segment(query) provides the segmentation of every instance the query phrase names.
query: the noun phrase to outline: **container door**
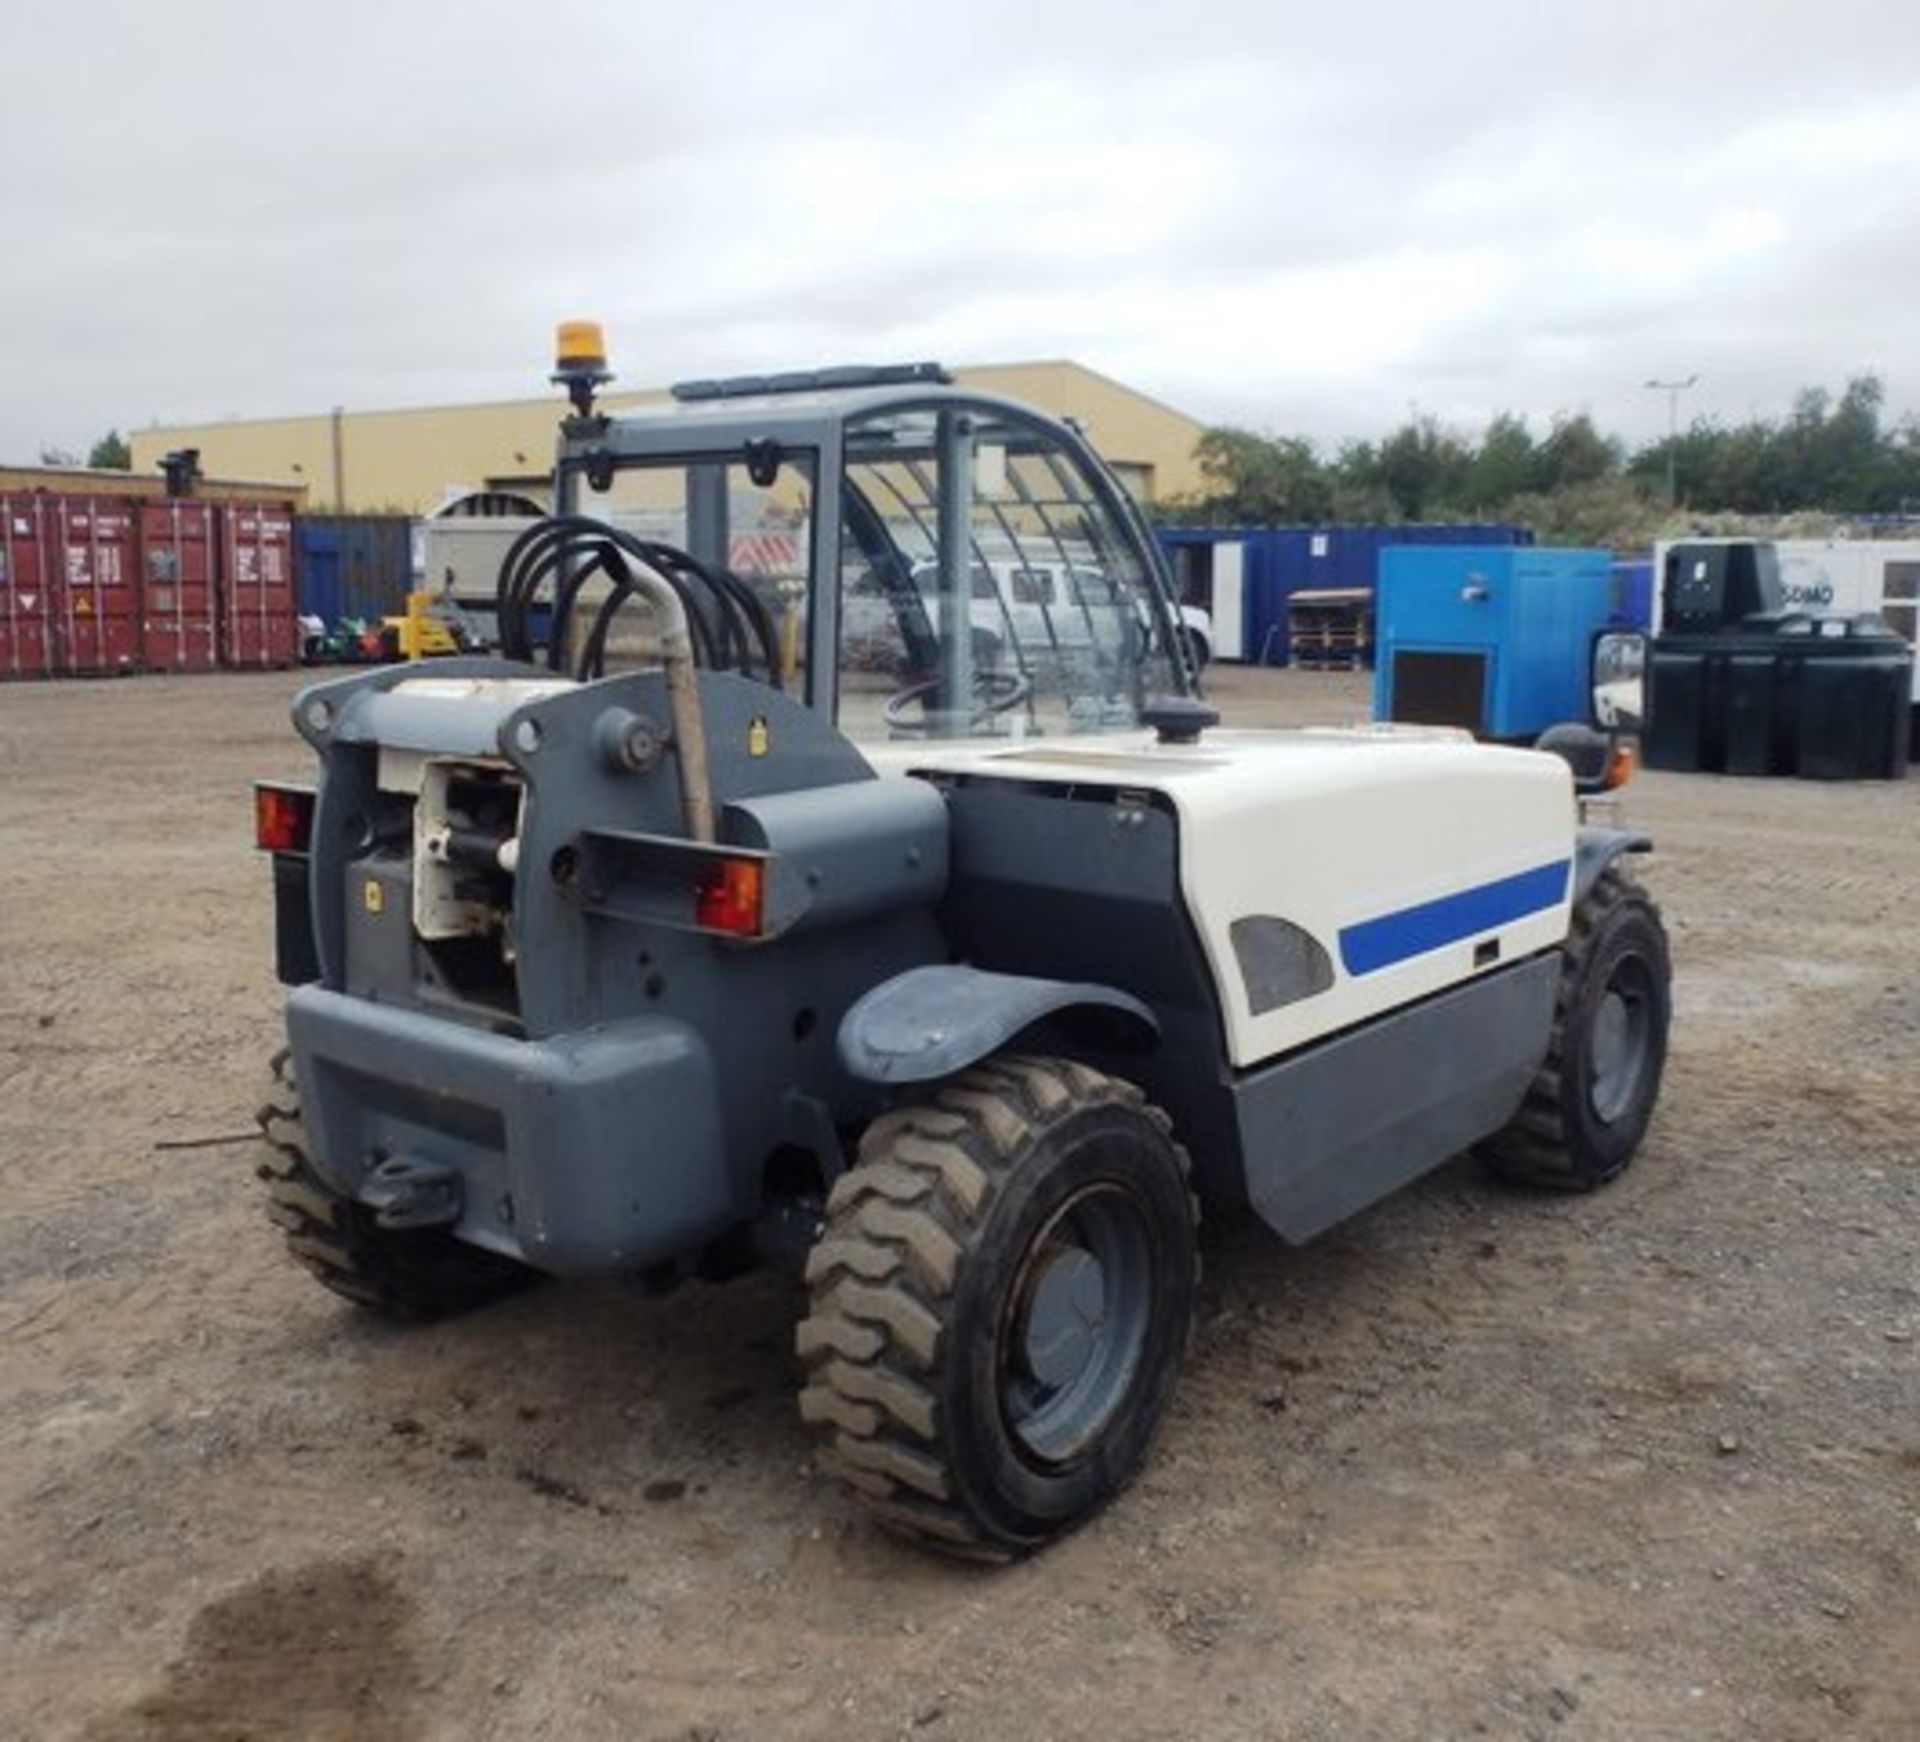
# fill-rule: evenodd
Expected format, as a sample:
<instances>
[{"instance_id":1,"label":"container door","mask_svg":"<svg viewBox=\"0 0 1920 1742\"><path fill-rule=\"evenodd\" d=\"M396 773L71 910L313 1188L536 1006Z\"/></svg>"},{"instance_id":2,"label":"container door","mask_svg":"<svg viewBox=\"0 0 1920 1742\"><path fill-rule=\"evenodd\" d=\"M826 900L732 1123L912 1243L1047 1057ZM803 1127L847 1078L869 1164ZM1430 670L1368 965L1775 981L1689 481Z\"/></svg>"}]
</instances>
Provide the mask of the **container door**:
<instances>
[{"instance_id":1,"label":"container door","mask_svg":"<svg viewBox=\"0 0 1920 1742\"><path fill-rule=\"evenodd\" d=\"M345 613L342 606L342 569L339 534L304 523L298 529L295 543L296 585L299 612L320 619L330 630Z\"/></svg>"},{"instance_id":2,"label":"container door","mask_svg":"<svg viewBox=\"0 0 1920 1742\"><path fill-rule=\"evenodd\" d=\"M1221 660L1243 661L1247 656L1244 619L1244 542L1221 542L1213 548L1211 603L1214 655Z\"/></svg>"},{"instance_id":3,"label":"container door","mask_svg":"<svg viewBox=\"0 0 1920 1742\"><path fill-rule=\"evenodd\" d=\"M97 674L133 670L139 661L136 563L137 527L131 503L101 498L58 497L51 504L52 629L55 641L55 669L68 674Z\"/></svg>"},{"instance_id":4,"label":"container door","mask_svg":"<svg viewBox=\"0 0 1920 1742\"><path fill-rule=\"evenodd\" d=\"M45 498L37 496L0 497L0 680L52 676L54 647L48 629L50 608L46 558Z\"/></svg>"},{"instance_id":5,"label":"container door","mask_svg":"<svg viewBox=\"0 0 1920 1742\"><path fill-rule=\"evenodd\" d=\"M287 511L267 504L236 503L221 505L221 664L234 668L290 666L297 651L295 599L292 570L292 517Z\"/></svg>"},{"instance_id":6,"label":"container door","mask_svg":"<svg viewBox=\"0 0 1920 1742\"><path fill-rule=\"evenodd\" d=\"M142 661L149 670L211 670L216 663L217 615L215 516L212 503L172 500L142 504L140 515L140 546L142 581Z\"/></svg>"}]
</instances>

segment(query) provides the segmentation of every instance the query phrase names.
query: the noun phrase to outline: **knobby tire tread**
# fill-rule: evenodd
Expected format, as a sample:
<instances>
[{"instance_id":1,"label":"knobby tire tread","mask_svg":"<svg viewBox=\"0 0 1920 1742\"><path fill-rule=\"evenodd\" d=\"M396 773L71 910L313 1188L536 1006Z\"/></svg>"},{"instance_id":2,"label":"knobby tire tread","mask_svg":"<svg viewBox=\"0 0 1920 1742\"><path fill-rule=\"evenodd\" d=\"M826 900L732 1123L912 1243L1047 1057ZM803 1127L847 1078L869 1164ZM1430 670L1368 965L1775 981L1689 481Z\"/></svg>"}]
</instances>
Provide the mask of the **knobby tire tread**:
<instances>
[{"instance_id":1,"label":"knobby tire tread","mask_svg":"<svg viewBox=\"0 0 1920 1742\"><path fill-rule=\"evenodd\" d=\"M1053 1123L1079 1108L1117 1103L1143 1112L1169 1137L1172 1122L1133 1085L1071 1060L1010 1055L970 1069L920 1103L884 1114L864 1132L857 1163L837 1180L828 1199L828 1226L806 1264L812 1308L795 1335L806 1376L799 1411L817 1439L816 1467L841 1479L883 1529L946 1555L990 1561L1009 1560L1018 1552L983 1531L960 1502L944 1441L937 1381L947 1356L950 1316L959 1277L979 1244L997 1192ZM1172 1144L1195 1224L1199 1220L1187 1152Z\"/></svg>"}]
</instances>

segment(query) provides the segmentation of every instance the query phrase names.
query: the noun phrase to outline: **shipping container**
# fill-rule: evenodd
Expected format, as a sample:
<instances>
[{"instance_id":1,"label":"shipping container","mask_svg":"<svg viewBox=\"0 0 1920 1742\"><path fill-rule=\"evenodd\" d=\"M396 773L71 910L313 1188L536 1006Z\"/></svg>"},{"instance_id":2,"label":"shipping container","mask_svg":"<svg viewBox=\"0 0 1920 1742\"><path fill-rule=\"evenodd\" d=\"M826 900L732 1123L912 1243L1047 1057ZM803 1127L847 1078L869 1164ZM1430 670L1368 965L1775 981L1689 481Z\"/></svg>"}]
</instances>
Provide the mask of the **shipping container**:
<instances>
[{"instance_id":1,"label":"shipping container","mask_svg":"<svg viewBox=\"0 0 1920 1742\"><path fill-rule=\"evenodd\" d=\"M295 522L295 566L299 613L320 619L330 628L347 619L373 620L404 612L406 595L413 585L413 523L406 515L302 516Z\"/></svg>"},{"instance_id":2,"label":"shipping container","mask_svg":"<svg viewBox=\"0 0 1920 1742\"><path fill-rule=\"evenodd\" d=\"M47 569L46 498L38 494L0 495L0 680L52 676L54 672L55 640L51 632L52 590Z\"/></svg>"},{"instance_id":3,"label":"shipping container","mask_svg":"<svg viewBox=\"0 0 1920 1742\"><path fill-rule=\"evenodd\" d=\"M209 501L179 500L143 501L138 506L141 578L141 664L150 671L204 671L217 665L219 613L217 511Z\"/></svg>"},{"instance_id":4,"label":"shipping container","mask_svg":"<svg viewBox=\"0 0 1920 1742\"><path fill-rule=\"evenodd\" d=\"M1161 527L1156 530L1172 567L1179 600L1212 613L1215 657L1281 666L1289 661L1289 597L1300 590L1373 589L1381 550L1394 546L1449 544L1520 546L1532 544L1533 534L1525 527L1498 523L1239 527Z\"/></svg>"},{"instance_id":5,"label":"shipping container","mask_svg":"<svg viewBox=\"0 0 1920 1742\"><path fill-rule=\"evenodd\" d=\"M219 659L222 666L234 668L291 666L299 654L292 558L293 516L278 506L252 503L222 505L218 508L220 609Z\"/></svg>"},{"instance_id":6,"label":"shipping container","mask_svg":"<svg viewBox=\"0 0 1920 1742\"><path fill-rule=\"evenodd\" d=\"M135 505L127 499L71 496L49 497L45 513L47 567L52 582L50 624L53 641L52 667L57 676L132 672L140 663L138 531Z\"/></svg>"},{"instance_id":7,"label":"shipping container","mask_svg":"<svg viewBox=\"0 0 1920 1742\"><path fill-rule=\"evenodd\" d=\"M1650 558L1635 559L1616 559L1612 565L1612 612L1623 627L1650 634L1653 621L1653 563Z\"/></svg>"}]
</instances>

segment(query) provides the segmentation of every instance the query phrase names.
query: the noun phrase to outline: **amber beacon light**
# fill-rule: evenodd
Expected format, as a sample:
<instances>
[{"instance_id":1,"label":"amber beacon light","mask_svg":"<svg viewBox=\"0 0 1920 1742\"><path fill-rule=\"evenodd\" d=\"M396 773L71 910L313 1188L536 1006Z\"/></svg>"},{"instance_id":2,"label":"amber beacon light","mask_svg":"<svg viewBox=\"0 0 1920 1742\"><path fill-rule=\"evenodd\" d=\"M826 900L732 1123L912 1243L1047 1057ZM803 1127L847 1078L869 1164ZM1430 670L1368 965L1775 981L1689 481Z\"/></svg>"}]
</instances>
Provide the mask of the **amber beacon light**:
<instances>
[{"instance_id":1,"label":"amber beacon light","mask_svg":"<svg viewBox=\"0 0 1920 1742\"><path fill-rule=\"evenodd\" d=\"M582 416L590 416L595 389L614 378L607 366L607 352L603 329L597 321L567 320L559 323L556 330L554 383L565 387L576 410Z\"/></svg>"}]
</instances>

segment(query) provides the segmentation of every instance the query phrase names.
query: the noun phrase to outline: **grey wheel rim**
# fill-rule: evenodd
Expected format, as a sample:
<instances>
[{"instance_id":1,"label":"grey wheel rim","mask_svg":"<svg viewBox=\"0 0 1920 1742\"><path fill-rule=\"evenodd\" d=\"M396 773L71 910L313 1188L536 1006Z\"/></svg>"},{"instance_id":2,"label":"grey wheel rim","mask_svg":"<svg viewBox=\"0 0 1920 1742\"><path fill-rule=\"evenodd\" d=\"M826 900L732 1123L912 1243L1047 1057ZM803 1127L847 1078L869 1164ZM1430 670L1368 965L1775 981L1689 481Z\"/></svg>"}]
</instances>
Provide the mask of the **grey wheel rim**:
<instances>
[{"instance_id":1,"label":"grey wheel rim","mask_svg":"<svg viewBox=\"0 0 1920 1742\"><path fill-rule=\"evenodd\" d=\"M1084 1454L1119 1414L1140 1370L1151 1317L1153 1246L1146 1219L1130 1195L1114 1185L1095 1185L1063 1205L1027 1249L1011 1294L1000 1349L1000 1406L1007 1431L1023 1454L1044 1465L1062 1465Z\"/></svg>"},{"instance_id":2,"label":"grey wheel rim","mask_svg":"<svg viewBox=\"0 0 1920 1742\"><path fill-rule=\"evenodd\" d=\"M1615 964L1596 1007L1588 1042L1588 1100L1594 1116L1603 1124L1613 1124L1629 1113L1638 1101L1650 1071L1653 1042L1653 979L1648 965L1639 956L1626 956Z\"/></svg>"}]
</instances>

